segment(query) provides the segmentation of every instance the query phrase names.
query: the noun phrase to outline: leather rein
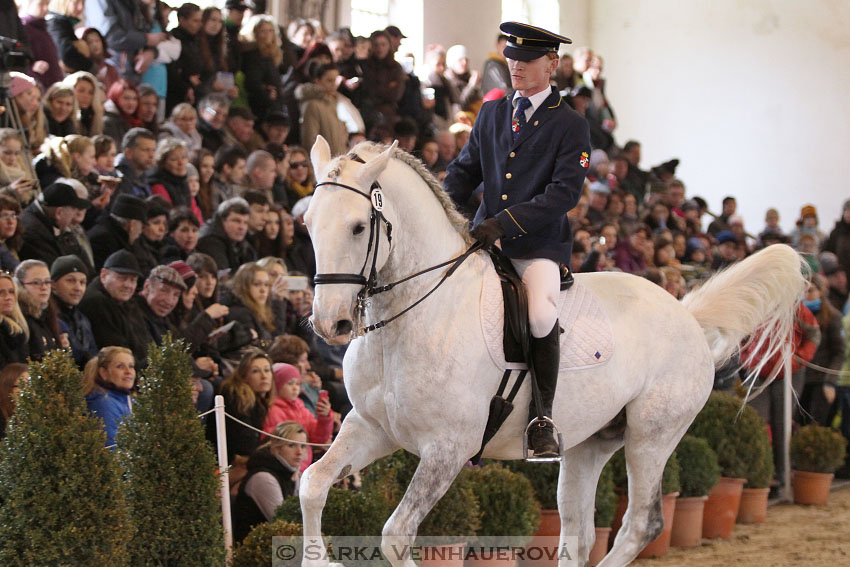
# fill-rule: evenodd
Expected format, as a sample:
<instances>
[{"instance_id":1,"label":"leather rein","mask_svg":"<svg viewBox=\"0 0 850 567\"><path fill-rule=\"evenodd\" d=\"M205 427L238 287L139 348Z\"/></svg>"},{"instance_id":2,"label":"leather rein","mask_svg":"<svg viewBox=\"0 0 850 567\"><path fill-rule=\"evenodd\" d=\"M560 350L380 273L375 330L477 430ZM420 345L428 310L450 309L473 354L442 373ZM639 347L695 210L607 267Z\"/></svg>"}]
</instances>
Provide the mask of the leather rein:
<instances>
[{"instance_id":1,"label":"leather rein","mask_svg":"<svg viewBox=\"0 0 850 567\"><path fill-rule=\"evenodd\" d=\"M377 270L376 266L381 232L381 223L385 224L388 244L392 243L392 225L383 214L384 199L380 184L376 181L370 186L370 195L355 187L333 181L327 181L314 185L316 190L323 186L335 186L351 191L367 199L371 204L370 223L370 231L366 257L359 273L338 273L316 274L314 278L314 285L351 284L362 286L357 296L355 315L358 321L357 336L362 336L370 332L381 328L405 314L418 305L438 289L457 269L468 257L482 248L482 243L476 242L463 253L450 260L425 269L394 282L383 285L377 285ZM412 304L393 316L368 326L360 326L368 301L370 297L390 290L400 284L432 271L449 265L451 267L434 287ZM371 265L368 277L364 276L370 253L372 254ZM365 163L359 156L355 155L351 158L360 163Z\"/></svg>"}]
</instances>

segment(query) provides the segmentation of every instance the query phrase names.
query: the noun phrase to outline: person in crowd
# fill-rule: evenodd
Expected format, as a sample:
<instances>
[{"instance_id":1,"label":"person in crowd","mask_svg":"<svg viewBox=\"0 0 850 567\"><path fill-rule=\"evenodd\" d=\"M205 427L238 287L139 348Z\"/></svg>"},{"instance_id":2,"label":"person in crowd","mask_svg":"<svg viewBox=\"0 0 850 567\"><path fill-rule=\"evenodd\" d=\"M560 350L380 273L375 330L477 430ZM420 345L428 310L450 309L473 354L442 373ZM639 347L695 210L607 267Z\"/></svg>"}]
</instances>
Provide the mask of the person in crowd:
<instances>
[{"instance_id":1,"label":"person in crowd","mask_svg":"<svg viewBox=\"0 0 850 567\"><path fill-rule=\"evenodd\" d=\"M42 109L41 100L41 92L35 80L20 72L9 71L10 78L9 95L13 99L16 111L27 136L25 147L35 156L48 134L47 129L47 120Z\"/></svg>"},{"instance_id":2,"label":"person in crowd","mask_svg":"<svg viewBox=\"0 0 850 567\"><path fill-rule=\"evenodd\" d=\"M57 308L60 334L67 334L69 345L75 361L82 369L90 359L97 355L97 348L90 320L83 313L78 307L85 293L87 281L87 266L76 256L69 255L57 258L50 267L50 278L52 282L52 295Z\"/></svg>"},{"instance_id":3,"label":"person in crowd","mask_svg":"<svg viewBox=\"0 0 850 567\"><path fill-rule=\"evenodd\" d=\"M248 231L246 239L256 252L266 222L271 202L266 194L260 191L250 189L244 193L244 198L249 205Z\"/></svg>"},{"instance_id":4,"label":"person in crowd","mask_svg":"<svg viewBox=\"0 0 850 567\"><path fill-rule=\"evenodd\" d=\"M197 129L198 120L197 113L192 105L185 103L179 103L172 108L170 119L160 127L160 138L167 137L175 138L185 143L190 156L193 156L202 149L202 139L200 134Z\"/></svg>"},{"instance_id":5,"label":"person in crowd","mask_svg":"<svg viewBox=\"0 0 850 567\"><path fill-rule=\"evenodd\" d=\"M271 285L271 276L267 270L261 267L255 262L247 262L241 266L228 283L230 296L225 303L230 309L228 320L237 321L250 330L262 344L270 344L274 337L285 332L286 328L285 314L278 310L272 308Z\"/></svg>"},{"instance_id":6,"label":"person in crowd","mask_svg":"<svg viewBox=\"0 0 850 567\"><path fill-rule=\"evenodd\" d=\"M200 100L202 94L199 90L202 85L201 73L203 66L203 58L200 42L200 34L203 23L201 8L196 4L187 1L177 8L177 17L178 27L171 30L171 35L179 40L181 44L180 57L168 65L168 88L166 102L166 112L170 113L176 105L185 102L192 104Z\"/></svg>"},{"instance_id":7,"label":"person in crowd","mask_svg":"<svg viewBox=\"0 0 850 567\"><path fill-rule=\"evenodd\" d=\"M257 252L259 257L263 257L272 256L280 258L284 258L286 251L286 245L284 239L284 235L281 229L281 213L285 211L279 204L272 203L266 215L265 223L262 232L258 235L257 244Z\"/></svg>"},{"instance_id":8,"label":"person in crowd","mask_svg":"<svg viewBox=\"0 0 850 567\"><path fill-rule=\"evenodd\" d=\"M138 117L141 122L140 126L152 132L155 136L159 136L159 133L162 111L160 107L164 105L164 99L160 97L156 89L147 84L142 84L138 86L139 103L138 110Z\"/></svg>"},{"instance_id":9,"label":"person in crowd","mask_svg":"<svg viewBox=\"0 0 850 567\"><path fill-rule=\"evenodd\" d=\"M200 222L197 216L191 209L184 207L175 207L169 212L167 229L168 233L165 239L162 260L168 262L178 260L185 261L194 251L197 245L200 226Z\"/></svg>"},{"instance_id":10,"label":"person in crowd","mask_svg":"<svg viewBox=\"0 0 850 567\"><path fill-rule=\"evenodd\" d=\"M282 335L276 338L268 352L273 362L289 364L297 368L302 379L299 397L304 402L304 406L315 416L317 416L317 405L319 401L319 393L322 388L322 378L313 370L310 358L311 349L305 340L295 335Z\"/></svg>"},{"instance_id":11,"label":"person in crowd","mask_svg":"<svg viewBox=\"0 0 850 567\"><path fill-rule=\"evenodd\" d=\"M96 68L90 56L89 48L85 41L78 39L73 29L81 22L85 2L78 0L50 0L50 10L46 16L47 30L55 45L60 58L60 64L65 72L72 73L77 71L96 72Z\"/></svg>"},{"instance_id":12,"label":"person in crowd","mask_svg":"<svg viewBox=\"0 0 850 567\"><path fill-rule=\"evenodd\" d=\"M823 243L823 251L833 252L837 257L838 264L842 266L850 266L850 198L843 203L841 216L830 233L828 237Z\"/></svg>"},{"instance_id":13,"label":"person in crowd","mask_svg":"<svg viewBox=\"0 0 850 567\"><path fill-rule=\"evenodd\" d=\"M90 195L92 202L102 209L109 201L117 185L114 180L100 180L95 170L95 148L91 138L75 134L63 138L55 137L47 138L42 147L42 153L34 162L34 168L42 187L47 186L64 178L79 181ZM101 200L97 198L105 195Z\"/></svg>"},{"instance_id":14,"label":"person in crowd","mask_svg":"<svg viewBox=\"0 0 850 567\"><path fill-rule=\"evenodd\" d=\"M43 110L47 119L48 131L49 135L61 137L77 133L77 130L74 118L76 113L75 104L75 98L73 89L60 82L52 85L48 88L44 97Z\"/></svg>"},{"instance_id":15,"label":"person in crowd","mask_svg":"<svg viewBox=\"0 0 850 567\"><path fill-rule=\"evenodd\" d=\"M215 154L225 143L225 133L224 129L229 113L229 108L230 102L227 96L221 93L212 93L203 98L198 106L199 118L200 118L197 128L202 137L202 146Z\"/></svg>"},{"instance_id":16,"label":"person in crowd","mask_svg":"<svg viewBox=\"0 0 850 567\"><path fill-rule=\"evenodd\" d=\"M260 124L260 133L266 142L266 146L272 146L281 149L283 149L291 127L291 121L285 112L281 111L271 111Z\"/></svg>"},{"instance_id":17,"label":"person in crowd","mask_svg":"<svg viewBox=\"0 0 850 567\"><path fill-rule=\"evenodd\" d=\"M368 129L381 122L392 125L398 118L398 106L404 92L406 76L404 71L398 62L392 57L390 36L384 31L375 31L370 36L372 51L364 66L364 78L360 88L364 90L363 95L361 113Z\"/></svg>"},{"instance_id":18,"label":"person in crowd","mask_svg":"<svg viewBox=\"0 0 850 567\"><path fill-rule=\"evenodd\" d=\"M214 164L214 175L212 179L212 206L218 208L222 202L238 196L245 178L247 154L240 148L236 146L227 145L219 148L215 155Z\"/></svg>"},{"instance_id":19,"label":"person in crowd","mask_svg":"<svg viewBox=\"0 0 850 567\"><path fill-rule=\"evenodd\" d=\"M815 247L820 248L821 244L826 240L826 236L819 228L817 210L813 205L808 204L802 207L800 217L797 221L794 229L790 234L792 247L798 248L800 241L800 237L805 234L813 235L815 242Z\"/></svg>"},{"instance_id":20,"label":"person in crowd","mask_svg":"<svg viewBox=\"0 0 850 567\"><path fill-rule=\"evenodd\" d=\"M126 79L121 79L113 84L107 92L107 100L104 106L104 120L103 133L108 135L117 141L123 141L124 136L131 128L142 127L142 122L139 116L139 94L135 85Z\"/></svg>"},{"instance_id":21,"label":"person in crowd","mask_svg":"<svg viewBox=\"0 0 850 567\"><path fill-rule=\"evenodd\" d=\"M107 447L114 446L119 424L132 412L133 397L136 375L136 365L133 354L129 349L119 346L108 346L101 349L95 357L88 361L84 370L84 385L83 389L88 409L93 416L103 421Z\"/></svg>"},{"instance_id":22,"label":"person in crowd","mask_svg":"<svg viewBox=\"0 0 850 567\"><path fill-rule=\"evenodd\" d=\"M225 7L224 17L226 58L229 69L235 71L241 69L241 56L240 33L244 20L245 12L249 7L244 0L226 0Z\"/></svg>"},{"instance_id":23,"label":"person in crowd","mask_svg":"<svg viewBox=\"0 0 850 567\"><path fill-rule=\"evenodd\" d=\"M202 60L200 77L202 85L200 89L201 93L221 93L235 99L239 93L234 81L234 73L240 69L231 69L228 64L222 11L218 7L210 6L202 11L202 27L198 35Z\"/></svg>"},{"instance_id":24,"label":"person in crowd","mask_svg":"<svg viewBox=\"0 0 850 567\"><path fill-rule=\"evenodd\" d=\"M311 81L300 85L295 89L295 96L300 104L301 126L301 144L305 147L312 147L318 135L322 135L329 143L332 155L344 154L347 150L348 133L345 124L337 117L337 102L336 98L339 72L333 64L322 65L314 62L308 65L308 73Z\"/></svg>"},{"instance_id":25,"label":"person in crowd","mask_svg":"<svg viewBox=\"0 0 850 567\"><path fill-rule=\"evenodd\" d=\"M256 150L248 156L245 167L246 173L246 185L253 190L264 193L270 201L273 200L274 192L273 192L277 174L277 168L274 157L268 152L264 150Z\"/></svg>"},{"instance_id":26,"label":"person in crowd","mask_svg":"<svg viewBox=\"0 0 850 567\"><path fill-rule=\"evenodd\" d=\"M123 77L138 84L156 58L158 46L170 38L163 29L153 32L153 20L149 7L150 2L116 2L112 0L87 0L85 7L85 20L88 25L99 30L106 39L112 53L111 60Z\"/></svg>"},{"instance_id":27,"label":"person in crowd","mask_svg":"<svg viewBox=\"0 0 850 567\"><path fill-rule=\"evenodd\" d=\"M812 421L824 426L830 426L829 418L832 406L835 401L837 376L820 370L814 367L824 368L834 371L840 370L845 360L845 348L846 338L843 334L842 314L826 300L828 292L828 286L824 277L815 273L811 277L803 302L815 317L821 332L821 340L805 371L805 380L800 401L803 412L801 412L801 423Z\"/></svg>"},{"instance_id":28,"label":"person in crowd","mask_svg":"<svg viewBox=\"0 0 850 567\"><path fill-rule=\"evenodd\" d=\"M55 305L50 302L52 280L51 280L49 267L43 262L39 260L24 260L17 268L15 272L15 280L19 287L18 300L29 330L28 349L30 358L35 361L40 361L46 352L58 348L69 348L68 337L60 332Z\"/></svg>"},{"instance_id":29,"label":"person in crowd","mask_svg":"<svg viewBox=\"0 0 850 567\"><path fill-rule=\"evenodd\" d=\"M145 200L146 210L146 216L142 228L142 232L133 249L136 251L142 273L148 273L153 268L161 263L166 245L165 239L167 231L168 216L171 208L161 196L155 195Z\"/></svg>"},{"instance_id":30,"label":"person in crowd","mask_svg":"<svg viewBox=\"0 0 850 567\"><path fill-rule=\"evenodd\" d=\"M308 275L311 281L315 273L315 255L309 233L303 221L312 196L308 196L300 199L293 205L291 214L294 224L292 243L287 247L286 264L289 271L295 271Z\"/></svg>"},{"instance_id":31,"label":"person in crowd","mask_svg":"<svg viewBox=\"0 0 850 567\"><path fill-rule=\"evenodd\" d=\"M271 16L256 14L243 24L240 34L241 69L245 75L245 88L250 107L256 117L263 119L270 110L282 108L280 96L282 86L278 69L283 60L283 55L280 37L277 32L277 27Z\"/></svg>"},{"instance_id":32,"label":"person in crowd","mask_svg":"<svg viewBox=\"0 0 850 567\"><path fill-rule=\"evenodd\" d=\"M0 188L10 190L20 204L27 204L31 202L38 186L36 178L28 162L30 156L23 151L24 139L16 129L8 128L0 128Z\"/></svg>"},{"instance_id":33,"label":"person in crowd","mask_svg":"<svg viewBox=\"0 0 850 567\"><path fill-rule=\"evenodd\" d=\"M289 166L287 180L287 199L290 204L294 204L303 198L312 195L315 185L315 178L307 150L298 146L290 146L289 151Z\"/></svg>"},{"instance_id":34,"label":"person in crowd","mask_svg":"<svg viewBox=\"0 0 850 567\"><path fill-rule=\"evenodd\" d=\"M196 250L209 255L214 259L219 270L227 270L228 274L233 275L245 262L253 262L256 258L255 251L246 240L250 210L248 203L242 197L235 197L221 203L212 219L206 222L200 231L200 236Z\"/></svg>"},{"instance_id":35,"label":"person in crowd","mask_svg":"<svg viewBox=\"0 0 850 567\"><path fill-rule=\"evenodd\" d=\"M83 253L75 238L68 230L75 218L91 206L90 201L79 197L73 187L65 183L56 182L46 187L40 196L24 209L20 220L23 231L23 241L20 252L20 259L38 259L50 264L60 256L71 254L78 255Z\"/></svg>"},{"instance_id":36,"label":"person in crowd","mask_svg":"<svg viewBox=\"0 0 850 567\"><path fill-rule=\"evenodd\" d=\"M186 337L191 343L192 353L205 353L218 352L214 345L215 339L209 336L212 331L221 324L229 312L229 307L216 303L204 308L199 300L199 290L197 286L197 274L186 262L180 261L170 262L167 267L176 271L183 279L186 289L182 291L180 299L172 312L168 317L172 327L177 330L178 336Z\"/></svg>"},{"instance_id":37,"label":"person in crowd","mask_svg":"<svg viewBox=\"0 0 850 567\"><path fill-rule=\"evenodd\" d=\"M261 349L247 348L235 371L222 382L220 391L229 414L261 431L263 423L274 400L273 376L270 358ZM230 478L232 487L241 482L247 472L246 464L249 457L260 444L260 434L253 430L243 427L226 427L228 461L231 465ZM214 441L216 432L214 419L208 422L208 438Z\"/></svg>"},{"instance_id":38,"label":"person in crowd","mask_svg":"<svg viewBox=\"0 0 850 567\"><path fill-rule=\"evenodd\" d=\"M18 300L18 290L13 277L10 273L4 271L0 273L0 368L11 363L25 363L29 354L29 331L25 317L21 310Z\"/></svg>"},{"instance_id":39,"label":"person in crowd","mask_svg":"<svg viewBox=\"0 0 850 567\"><path fill-rule=\"evenodd\" d=\"M6 435L6 431L9 421L15 412L15 406L17 398L22 388L29 378L28 367L25 363L16 362L7 364L0 369L0 440L4 439Z\"/></svg>"},{"instance_id":40,"label":"person in crowd","mask_svg":"<svg viewBox=\"0 0 850 567\"><path fill-rule=\"evenodd\" d=\"M227 145L235 146L244 151L246 155L252 151L261 148L264 144L262 138L254 128L256 123L256 118L250 108L244 107L235 107L230 110L225 127L225 135L224 140Z\"/></svg>"},{"instance_id":41,"label":"person in crowd","mask_svg":"<svg viewBox=\"0 0 850 567\"><path fill-rule=\"evenodd\" d=\"M141 290L134 300L143 317L148 335L159 346L162 342L162 338L170 331L175 333L175 338L180 338L180 334L169 317L181 300L182 295L188 288L184 279L176 269L166 265L158 265L153 268L146 279ZM190 346L192 352L195 346L201 346L205 337L202 327L191 328L186 326L183 330L191 335L191 339L185 337ZM213 329L210 325L207 333Z\"/></svg>"},{"instance_id":42,"label":"person in crowd","mask_svg":"<svg viewBox=\"0 0 850 567\"><path fill-rule=\"evenodd\" d=\"M198 182L199 184L198 193L195 199L198 206L201 212L201 219L205 220L211 217L214 212L213 205L213 193L212 180L215 173L215 158L211 151L202 147L192 161L198 173Z\"/></svg>"},{"instance_id":43,"label":"person in crowd","mask_svg":"<svg viewBox=\"0 0 850 567\"><path fill-rule=\"evenodd\" d=\"M117 147L115 142L111 137L101 134L91 138L93 143L95 154L95 162L94 171L99 175L114 177L120 177L121 175L115 167L115 163L117 156Z\"/></svg>"},{"instance_id":44,"label":"person in crowd","mask_svg":"<svg viewBox=\"0 0 850 567\"><path fill-rule=\"evenodd\" d=\"M478 71L469 69L469 59L466 46L462 45L453 45L446 52L446 70L445 75L451 86L456 92L460 110L477 112L482 98L481 86L482 78Z\"/></svg>"},{"instance_id":45,"label":"person in crowd","mask_svg":"<svg viewBox=\"0 0 850 567\"><path fill-rule=\"evenodd\" d=\"M148 176L147 182L152 194L162 197L168 204L175 206L188 207L199 212L197 205L191 195L187 181L189 154L185 142L177 138L165 137L158 143L155 155L155 166Z\"/></svg>"},{"instance_id":46,"label":"person in crowd","mask_svg":"<svg viewBox=\"0 0 850 567\"><path fill-rule=\"evenodd\" d=\"M267 433L272 433L281 422L294 421L303 427L311 443L322 444L330 441L333 430L334 419L331 413L331 404L327 398L319 398L316 407L316 415L309 411L299 397L301 389L301 376L299 370L291 364L275 363L273 367L275 390L275 399L266 418L263 428ZM313 456L311 448L307 446L305 458L302 463L301 473L313 462Z\"/></svg>"},{"instance_id":47,"label":"person in crowd","mask_svg":"<svg viewBox=\"0 0 850 567\"><path fill-rule=\"evenodd\" d=\"M105 91L108 91L112 84L121 79L121 75L116 67L107 61L109 54L108 46L104 37L98 29L90 27L77 32L77 36L87 45L89 54L88 56L94 65L94 70L90 72L102 84Z\"/></svg>"},{"instance_id":48,"label":"person in crowd","mask_svg":"<svg viewBox=\"0 0 850 567\"><path fill-rule=\"evenodd\" d=\"M26 31L26 35L31 49L33 60L31 67L27 69L27 74L35 78L44 89L63 79L64 74L60 65L57 49L47 29L46 17L50 0L26 0L26 13L21 15L21 21Z\"/></svg>"},{"instance_id":49,"label":"person in crowd","mask_svg":"<svg viewBox=\"0 0 850 567\"><path fill-rule=\"evenodd\" d=\"M550 79L562 94L569 94L577 86L578 78L574 70L574 60L571 54L567 53L560 54L558 66Z\"/></svg>"},{"instance_id":50,"label":"person in crowd","mask_svg":"<svg viewBox=\"0 0 850 567\"><path fill-rule=\"evenodd\" d=\"M22 210L18 200L9 195L0 193L0 269L13 273L19 262L19 253L23 238L21 225L19 221Z\"/></svg>"},{"instance_id":51,"label":"person in crowd","mask_svg":"<svg viewBox=\"0 0 850 567\"><path fill-rule=\"evenodd\" d=\"M204 218L197 200L200 192L200 174L196 167L191 163L187 163L187 169L186 182L188 187L191 200L191 209L201 223L204 219Z\"/></svg>"},{"instance_id":52,"label":"person in crowd","mask_svg":"<svg viewBox=\"0 0 850 567\"><path fill-rule=\"evenodd\" d=\"M722 210L721 215L715 218L715 220L710 223L707 230L708 234L715 236L720 232L729 230L728 219L735 214L737 209L737 203L735 197L731 196L726 196L722 201Z\"/></svg>"},{"instance_id":53,"label":"person in crowd","mask_svg":"<svg viewBox=\"0 0 850 567\"><path fill-rule=\"evenodd\" d=\"M124 136L122 143L123 151L116 159L116 168L121 174L122 179L116 191L118 195L128 195L139 198L147 198L151 193L144 173L154 165L157 145L155 136L149 130L138 127L129 130Z\"/></svg>"},{"instance_id":54,"label":"person in crowd","mask_svg":"<svg viewBox=\"0 0 850 567\"><path fill-rule=\"evenodd\" d=\"M247 461L246 474L235 499L233 511L234 540L238 542L243 540L255 526L274 519L275 512L285 499L297 493L300 472L308 461L305 457L310 448L306 445L307 435L302 425L292 421L286 421L281 423L270 432L273 436L257 448Z\"/></svg>"},{"instance_id":55,"label":"person in crowd","mask_svg":"<svg viewBox=\"0 0 850 567\"><path fill-rule=\"evenodd\" d=\"M614 258L616 267L620 270L626 272L640 275L646 270L647 264L643 250L645 248L647 241L651 239L651 232L649 228L644 225L639 225L627 238L619 239L614 250Z\"/></svg>"},{"instance_id":56,"label":"person in crowd","mask_svg":"<svg viewBox=\"0 0 850 567\"><path fill-rule=\"evenodd\" d=\"M726 268L738 260L738 242L734 235L731 231L722 231L716 234L717 248L717 253L714 257L711 268L713 272Z\"/></svg>"},{"instance_id":57,"label":"person in crowd","mask_svg":"<svg viewBox=\"0 0 850 567\"><path fill-rule=\"evenodd\" d=\"M147 208L144 200L130 195L122 194L114 200L110 213L101 217L97 225L88 232L89 240L91 244L96 268L100 269L108 257L119 250L124 250L136 253L134 245L141 235L147 212Z\"/></svg>"},{"instance_id":58,"label":"person in crowd","mask_svg":"<svg viewBox=\"0 0 850 567\"><path fill-rule=\"evenodd\" d=\"M497 37L493 52L490 52L484 66L482 77L481 91L486 94L495 89L503 91L507 95L512 96L513 91L511 81L511 77L507 62L504 53L505 46L507 45L508 37L500 32Z\"/></svg>"}]
</instances>

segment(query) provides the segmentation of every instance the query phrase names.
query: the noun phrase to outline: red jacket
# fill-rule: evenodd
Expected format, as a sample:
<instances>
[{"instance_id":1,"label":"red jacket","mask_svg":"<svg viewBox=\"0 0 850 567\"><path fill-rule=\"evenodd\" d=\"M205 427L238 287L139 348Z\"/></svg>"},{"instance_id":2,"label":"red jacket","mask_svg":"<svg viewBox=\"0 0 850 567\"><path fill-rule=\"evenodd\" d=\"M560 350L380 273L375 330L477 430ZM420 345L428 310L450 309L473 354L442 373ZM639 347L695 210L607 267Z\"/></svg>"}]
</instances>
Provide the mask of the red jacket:
<instances>
[{"instance_id":1,"label":"red jacket","mask_svg":"<svg viewBox=\"0 0 850 567\"><path fill-rule=\"evenodd\" d=\"M821 334L816 318L804 304L800 303L795 318L792 341L792 353L807 363L812 359L820 342ZM759 375L763 378L769 378L775 367L782 364L782 351L773 355L764 366ZM741 359L746 361L752 352L753 346L758 340L754 340L747 348L743 349ZM754 353L752 360L745 366L752 369L760 362L761 358L758 353ZM794 357L792 357L792 372L796 372L801 367L801 363ZM776 378L779 379L783 378L783 373L780 371Z\"/></svg>"},{"instance_id":2,"label":"red jacket","mask_svg":"<svg viewBox=\"0 0 850 567\"><path fill-rule=\"evenodd\" d=\"M272 433L274 429L280 422L289 421L294 421L300 424L307 433L309 443L326 443L330 440L333 429L333 420L332 413L324 417L317 417L308 410L301 399L287 400L277 397L268 413L263 425L263 430L268 433ZM301 466L301 473L312 463L312 448L308 446L305 458Z\"/></svg>"}]
</instances>

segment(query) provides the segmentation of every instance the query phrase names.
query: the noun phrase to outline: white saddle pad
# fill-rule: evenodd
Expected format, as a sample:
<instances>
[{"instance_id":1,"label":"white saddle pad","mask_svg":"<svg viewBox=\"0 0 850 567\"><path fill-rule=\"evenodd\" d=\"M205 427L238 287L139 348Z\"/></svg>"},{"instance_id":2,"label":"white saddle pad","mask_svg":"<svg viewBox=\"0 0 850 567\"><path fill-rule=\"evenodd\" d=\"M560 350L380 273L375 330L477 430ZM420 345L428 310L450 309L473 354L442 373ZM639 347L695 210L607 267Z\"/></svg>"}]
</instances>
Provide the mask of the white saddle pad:
<instances>
[{"instance_id":1,"label":"white saddle pad","mask_svg":"<svg viewBox=\"0 0 850 567\"><path fill-rule=\"evenodd\" d=\"M597 297L577 280L570 289L562 292L559 301L559 324L564 330L560 343L560 371L581 369L607 362L612 354L614 347L614 339L609 319ZM506 361L503 348L504 318L503 298L500 281L494 270L488 270L484 278L481 297L481 324L488 350L493 361L501 370L512 369L519 370L528 368L522 363L510 363Z\"/></svg>"}]
</instances>

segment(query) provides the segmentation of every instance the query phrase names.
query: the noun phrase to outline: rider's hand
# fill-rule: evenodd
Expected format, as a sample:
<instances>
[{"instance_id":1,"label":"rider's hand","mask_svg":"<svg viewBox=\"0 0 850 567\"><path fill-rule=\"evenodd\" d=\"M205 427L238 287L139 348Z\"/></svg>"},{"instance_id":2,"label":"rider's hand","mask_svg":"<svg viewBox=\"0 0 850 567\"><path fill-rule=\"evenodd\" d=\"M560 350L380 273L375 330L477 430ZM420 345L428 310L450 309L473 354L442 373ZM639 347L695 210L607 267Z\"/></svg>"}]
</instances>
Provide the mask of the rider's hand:
<instances>
[{"instance_id":1,"label":"rider's hand","mask_svg":"<svg viewBox=\"0 0 850 567\"><path fill-rule=\"evenodd\" d=\"M475 227L471 232L471 236L480 242L486 247L492 246L496 241L504 235L504 231L498 219L494 218L490 218L485 220Z\"/></svg>"}]
</instances>

